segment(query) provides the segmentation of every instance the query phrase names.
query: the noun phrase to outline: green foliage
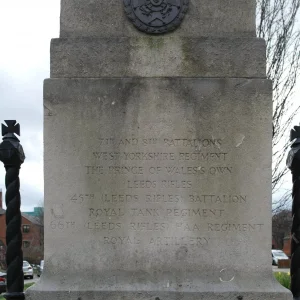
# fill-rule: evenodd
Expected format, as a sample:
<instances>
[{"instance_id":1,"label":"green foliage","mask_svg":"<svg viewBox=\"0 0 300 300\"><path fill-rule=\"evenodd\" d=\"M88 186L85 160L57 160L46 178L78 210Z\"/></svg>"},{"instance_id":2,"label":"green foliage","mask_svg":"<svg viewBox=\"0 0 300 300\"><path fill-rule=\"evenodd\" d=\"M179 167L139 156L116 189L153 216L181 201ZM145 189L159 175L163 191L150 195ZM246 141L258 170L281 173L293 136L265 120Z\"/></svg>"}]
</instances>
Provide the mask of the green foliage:
<instances>
[{"instance_id":1,"label":"green foliage","mask_svg":"<svg viewBox=\"0 0 300 300\"><path fill-rule=\"evenodd\" d=\"M24 290L25 290L33 285L35 283L25 283L24 286Z\"/></svg>"},{"instance_id":2,"label":"green foliage","mask_svg":"<svg viewBox=\"0 0 300 300\"><path fill-rule=\"evenodd\" d=\"M274 275L278 282L283 286L288 289L290 289L290 285L291 281L290 275L289 273L281 272L275 272Z\"/></svg>"}]
</instances>

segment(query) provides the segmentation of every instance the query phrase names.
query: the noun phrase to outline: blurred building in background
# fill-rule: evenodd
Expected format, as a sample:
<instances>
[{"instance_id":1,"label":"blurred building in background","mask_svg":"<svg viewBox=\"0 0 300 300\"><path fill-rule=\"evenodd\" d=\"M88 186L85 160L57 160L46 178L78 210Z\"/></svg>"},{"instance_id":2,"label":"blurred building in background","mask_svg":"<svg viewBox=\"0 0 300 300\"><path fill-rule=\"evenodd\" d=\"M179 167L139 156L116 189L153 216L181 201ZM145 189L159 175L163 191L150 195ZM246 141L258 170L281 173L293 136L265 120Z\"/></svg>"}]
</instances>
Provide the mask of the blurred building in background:
<instances>
[{"instance_id":1,"label":"blurred building in background","mask_svg":"<svg viewBox=\"0 0 300 300\"><path fill-rule=\"evenodd\" d=\"M27 213L22 213L22 223L21 227L23 238L22 244L23 248L23 256L25 260L31 263L38 264L44 257L44 236L43 213L43 208L37 208L37 210L33 211L31 215ZM3 209L3 197L2 190L0 190L0 269L5 269L6 238L6 222L5 209Z\"/></svg>"}]
</instances>

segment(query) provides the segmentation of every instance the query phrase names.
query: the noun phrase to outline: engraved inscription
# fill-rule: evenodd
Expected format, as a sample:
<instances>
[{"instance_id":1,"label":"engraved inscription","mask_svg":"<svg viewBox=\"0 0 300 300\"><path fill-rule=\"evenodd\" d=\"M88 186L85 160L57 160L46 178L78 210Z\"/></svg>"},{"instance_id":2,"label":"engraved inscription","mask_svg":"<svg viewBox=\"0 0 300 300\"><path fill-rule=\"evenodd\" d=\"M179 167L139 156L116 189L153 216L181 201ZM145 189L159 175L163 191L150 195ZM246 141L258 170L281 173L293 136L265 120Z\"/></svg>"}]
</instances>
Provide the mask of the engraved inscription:
<instances>
[{"instance_id":1,"label":"engraved inscription","mask_svg":"<svg viewBox=\"0 0 300 300\"><path fill-rule=\"evenodd\" d=\"M139 223L130 223L129 226L129 230L136 231L163 231L170 228L168 223L143 223L137 222Z\"/></svg>"},{"instance_id":2,"label":"engraved inscription","mask_svg":"<svg viewBox=\"0 0 300 300\"><path fill-rule=\"evenodd\" d=\"M50 224L50 228L54 230L60 230L69 229L73 229L75 228L75 224L77 224L73 221L66 221L60 220L58 221L52 221Z\"/></svg>"},{"instance_id":3,"label":"engraved inscription","mask_svg":"<svg viewBox=\"0 0 300 300\"><path fill-rule=\"evenodd\" d=\"M224 211L223 209L198 209L200 208L194 209L179 209L175 208L173 209L167 209L166 212L166 216L179 217L192 217L197 216L202 217L204 218L213 216L216 217L220 217L223 215Z\"/></svg>"},{"instance_id":4,"label":"engraved inscription","mask_svg":"<svg viewBox=\"0 0 300 300\"><path fill-rule=\"evenodd\" d=\"M85 222L85 227L90 230L108 230L110 231L120 229L122 228L122 223L103 222L102 222L87 222L86 224Z\"/></svg>"},{"instance_id":5,"label":"engraved inscription","mask_svg":"<svg viewBox=\"0 0 300 300\"><path fill-rule=\"evenodd\" d=\"M194 195L189 195L189 201L195 203L211 203L215 204L220 203L246 203L247 201L247 196L245 195L202 195L192 194Z\"/></svg>"},{"instance_id":6,"label":"engraved inscription","mask_svg":"<svg viewBox=\"0 0 300 300\"><path fill-rule=\"evenodd\" d=\"M174 161L175 159L175 153L155 152L93 152L93 156L97 159L99 160L110 161L116 160L131 161L162 161L167 160Z\"/></svg>"},{"instance_id":7,"label":"engraved inscription","mask_svg":"<svg viewBox=\"0 0 300 300\"><path fill-rule=\"evenodd\" d=\"M239 232L254 231L261 231L264 224L232 224L228 223L218 224L220 223L214 224L209 223L207 224L208 228L208 231L213 231L230 232L230 231L234 232L241 231Z\"/></svg>"},{"instance_id":8,"label":"engraved inscription","mask_svg":"<svg viewBox=\"0 0 300 300\"><path fill-rule=\"evenodd\" d=\"M125 215L125 213L123 209L117 208L97 208L99 209L90 208L89 211L89 217L92 218L109 217L121 217Z\"/></svg>"},{"instance_id":9,"label":"engraved inscription","mask_svg":"<svg viewBox=\"0 0 300 300\"><path fill-rule=\"evenodd\" d=\"M151 238L149 244L160 245L164 245L171 246L169 245L176 246L200 246L207 245L210 239L205 237L190 237L187 236L183 237L161 237Z\"/></svg>"},{"instance_id":10,"label":"engraved inscription","mask_svg":"<svg viewBox=\"0 0 300 300\"><path fill-rule=\"evenodd\" d=\"M195 139L167 137L152 137L142 138L133 136L129 138L99 137L94 149L91 149L90 156L78 170L84 176L87 183L91 182L98 188L70 192L67 196L68 202L73 206L85 210L85 216L82 221L68 222L59 219L51 222L50 226L51 230L85 230L97 235L99 242L104 246L122 247L128 245L140 245L159 248L163 247L205 247L220 235L246 234L252 232L261 232L264 226L263 222L234 221L231 213L233 209L241 210L248 209L251 202L251 195L244 194L242 190L237 191L217 185L213 186L210 182L224 178L228 180L237 174L235 166L230 164L234 147L229 145L226 138L212 138L204 137ZM102 184L107 181L113 184Z\"/></svg>"},{"instance_id":11,"label":"engraved inscription","mask_svg":"<svg viewBox=\"0 0 300 300\"><path fill-rule=\"evenodd\" d=\"M105 237L103 238L104 244L110 244L117 245L115 244L122 245L139 245L141 241L138 238L134 237L132 238L127 236L125 237L118 236L116 237Z\"/></svg>"}]
</instances>

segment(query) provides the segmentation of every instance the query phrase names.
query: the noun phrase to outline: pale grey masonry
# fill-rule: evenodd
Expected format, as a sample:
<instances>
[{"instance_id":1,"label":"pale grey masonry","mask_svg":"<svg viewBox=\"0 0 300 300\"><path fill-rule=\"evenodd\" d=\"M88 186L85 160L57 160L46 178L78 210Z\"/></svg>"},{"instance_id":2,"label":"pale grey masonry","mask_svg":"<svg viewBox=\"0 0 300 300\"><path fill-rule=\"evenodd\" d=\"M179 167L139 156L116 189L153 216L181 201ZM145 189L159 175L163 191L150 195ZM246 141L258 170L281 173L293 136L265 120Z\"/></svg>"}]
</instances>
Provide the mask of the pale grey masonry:
<instances>
[{"instance_id":1,"label":"pale grey masonry","mask_svg":"<svg viewBox=\"0 0 300 300\"><path fill-rule=\"evenodd\" d=\"M266 73L265 66L265 43L263 39L249 38L197 38L165 37L145 36L147 37L119 38L103 38L53 39L51 45L51 76L56 78L61 77L165 77L231 77L264 78Z\"/></svg>"},{"instance_id":2,"label":"pale grey masonry","mask_svg":"<svg viewBox=\"0 0 300 300\"><path fill-rule=\"evenodd\" d=\"M26 292L26 300L60 299L65 300L116 299L129 300L291 300L291 294L277 283L272 274L271 259L271 226L272 84L266 77L265 42L255 37L255 0L190 0L189 10L178 29L171 33L155 37L138 31L126 17L121 0L61 0L61 37L51 41L51 77L44 82L45 227L45 268L40 281Z\"/></svg>"},{"instance_id":3,"label":"pale grey masonry","mask_svg":"<svg viewBox=\"0 0 300 300\"><path fill-rule=\"evenodd\" d=\"M173 32L167 34L170 36L194 37L196 38L201 37L222 36L255 37L255 0L190 0L189 9L180 27ZM61 0L61 37L121 37L137 37L147 34L139 32L128 19L124 12L122 0L111 0L107 1L89 0L88 2L80 0Z\"/></svg>"}]
</instances>

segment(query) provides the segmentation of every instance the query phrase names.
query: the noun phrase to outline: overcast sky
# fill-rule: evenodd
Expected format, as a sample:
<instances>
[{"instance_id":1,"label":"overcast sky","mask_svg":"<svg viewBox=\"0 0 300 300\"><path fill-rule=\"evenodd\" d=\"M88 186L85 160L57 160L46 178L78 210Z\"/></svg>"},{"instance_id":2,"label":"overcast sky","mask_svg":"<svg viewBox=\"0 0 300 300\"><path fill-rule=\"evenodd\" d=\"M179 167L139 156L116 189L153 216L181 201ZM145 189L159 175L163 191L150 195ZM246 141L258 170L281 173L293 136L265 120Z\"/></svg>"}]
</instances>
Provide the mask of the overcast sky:
<instances>
[{"instance_id":1,"label":"overcast sky","mask_svg":"<svg viewBox=\"0 0 300 300\"><path fill-rule=\"evenodd\" d=\"M0 0L0 35L1 39L0 56L0 122L6 119L16 119L21 125L21 135L20 139L26 155L26 161L22 166L20 174L22 203L22 210L27 211L38 205L43 199L43 146L42 142L43 136L43 107L42 102L43 80L49 77L50 58L49 53L50 39L59 36L59 10L60 0ZM4 189L4 178L5 174L2 162L0 168L0 188Z\"/></svg>"},{"instance_id":2,"label":"overcast sky","mask_svg":"<svg viewBox=\"0 0 300 300\"><path fill-rule=\"evenodd\" d=\"M32 210L34 206L38 206L43 200L43 109L42 100L43 80L49 77L50 57L49 51L50 39L59 36L59 18L60 0L0 0L0 28L1 33L0 62L0 122L6 119L16 119L21 125L21 140L26 156L26 163L22 166L20 175L21 183L22 211ZM5 174L2 162L0 168L0 187L4 191L4 178ZM290 188L290 176L287 180L286 188ZM298 96L300 91L298 86Z\"/></svg>"}]
</instances>

